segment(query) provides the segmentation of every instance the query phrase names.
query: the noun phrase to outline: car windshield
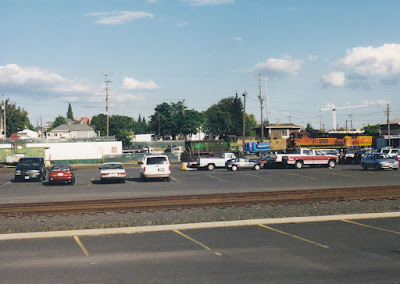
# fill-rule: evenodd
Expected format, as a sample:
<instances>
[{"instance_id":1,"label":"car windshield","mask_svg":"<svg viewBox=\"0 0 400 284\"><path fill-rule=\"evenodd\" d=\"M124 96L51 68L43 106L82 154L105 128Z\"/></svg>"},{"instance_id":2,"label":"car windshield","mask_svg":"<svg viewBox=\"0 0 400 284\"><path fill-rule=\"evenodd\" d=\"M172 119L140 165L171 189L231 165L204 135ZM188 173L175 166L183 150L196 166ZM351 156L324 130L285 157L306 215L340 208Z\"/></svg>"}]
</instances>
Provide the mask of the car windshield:
<instances>
[{"instance_id":1,"label":"car windshield","mask_svg":"<svg viewBox=\"0 0 400 284\"><path fill-rule=\"evenodd\" d=\"M378 159L389 159L390 157L386 154L378 154L373 156L375 157L373 158Z\"/></svg>"},{"instance_id":2,"label":"car windshield","mask_svg":"<svg viewBox=\"0 0 400 284\"><path fill-rule=\"evenodd\" d=\"M103 164L103 169L123 169L123 168L122 164L105 164L104 166Z\"/></svg>"},{"instance_id":3,"label":"car windshield","mask_svg":"<svg viewBox=\"0 0 400 284\"><path fill-rule=\"evenodd\" d=\"M18 165L21 166L39 166L39 159L33 158L23 158L25 159L20 159Z\"/></svg>"},{"instance_id":4,"label":"car windshield","mask_svg":"<svg viewBox=\"0 0 400 284\"><path fill-rule=\"evenodd\" d=\"M51 171L71 171L71 168L69 166L65 165L54 165L51 169Z\"/></svg>"},{"instance_id":5,"label":"car windshield","mask_svg":"<svg viewBox=\"0 0 400 284\"><path fill-rule=\"evenodd\" d=\"M163 164L167 164L167 159L164 157L148 157L147 159L147 163L148 165Z\"/></svg>"}]
</instances>

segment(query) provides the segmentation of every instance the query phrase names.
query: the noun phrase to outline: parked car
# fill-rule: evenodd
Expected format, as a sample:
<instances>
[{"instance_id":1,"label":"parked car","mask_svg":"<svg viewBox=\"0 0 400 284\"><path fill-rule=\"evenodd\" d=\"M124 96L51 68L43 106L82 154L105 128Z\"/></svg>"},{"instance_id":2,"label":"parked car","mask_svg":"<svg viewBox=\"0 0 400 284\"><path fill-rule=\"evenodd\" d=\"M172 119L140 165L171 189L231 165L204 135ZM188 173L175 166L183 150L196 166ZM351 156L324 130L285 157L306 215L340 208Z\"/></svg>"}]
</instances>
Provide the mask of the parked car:
<instances>
[{"instance_id":1,"label":"parked car","mask_svg":"<svg viewBox=\"0 0 400 284\"><path fill-rule=\"evenodd\" d=\"M144 156L142 162L140 162L141 166L140 173L140 179L145 180L149 178L162 178L168 181L170 181L171 170L170 163L168 156L164 155L147 155L149 156Z\"/></svg>"},{"instance_id":2,"label":"parked car","mask_svg":"<svg viewBox=\"0 0 400 284\"><path fill-rule=\"evenodd\" d=\"M43 157L22 157L19 161L15 170L15 179L14 179L16 182L21 181L29 181L31 180L42 181L46 179L46 169L44 159Z\"/></svg>"},{"instance_id":3,"label":"parked car","mask_svg":"<svg viewBox=\"0 0 400 284\"><path fill-rule=\"evenodd\" d=\"M251 169L258 170L262 167L261 166L260 162L256 161L250 161L249 159L241 157L233 159L227 161L226 163L226 167L227 169L232 171L236 171L239 169Z\"/></svg>"},{"instance_id":4,"label":"parked car","mask_svg":"<svg viewBox=\"0 0 400 284\"><path fill-rule=\"evenodd\" d=\"M351 149L347 150L344 156L344 163L348 163L355 164L356 160L355 158L358 151L357 149Z\"/></svg>"},{"instance_id":5,"label":"parked car","mask_svg":"<svg viewBox=\"0 0 400 284\"><path fill-rule=\"evenodd\" d=\"M116 162L106 162L108 163L104 163L100 169L101 182L110 181L119 181L123 183L125 183L126 175L126 173L122 163Z\"/></svg>"},{"instance_id":6,"label":"parked car","mask_svg":"<svg viewBox=\"0 0 400 284\"><path fill-rule=\"evenodd\" d=\"M65 183L72 184L72 186L75 182L75 177L74 170L70 165L64 164L56 164L51 167L49 171L49 175L48 179L49 183Z\"/></svg>"},{"instance_id":7,"label":"parked car","mask_svg":"<svg viewBox=\"0 0 400 284\"><path fill-rule=\"evenodd\" d=\"M251 162L256 162L254 163L260 164L261 167L266 168L270 165L272 165L275 161L275 155L271 154L268 154L263 157L264 158L256 159L250 159Z\"/></svg>"},{"instance_id":8,"label":"parked car","mask_svg":"<svg viewBox=\"0 0 400 284\"><path fill-rule=\"evenodd\" d=\"M328 155L334 155L339 157L340 153L339 152L337 149L318 149L321 151L325 154Z\"/></svg>"},{"instance_id":9,"label":"parked car","mask_svg":"<svg viewBox=\"0 0 400 284\"><path fill-rule=\"evenodd\" d=\"M396 148L385 147L385 148L380 149L380 151L378 151L378 152L386 154L393 158L400 154L400 149Z\"/></svg>"},{"instance_id":10,"label":"parked car","mask_svg":"<svg viewBox=\"0 0 400 284\"><path fill-rule=\"evenodd\" d=\"M361 165L365 171L369 168L373 168L377 170L388 169L398 170L399 166L399 162L395 159L390 157L386 154L380 153L367 153L361 160Z\"/></svg>"}]
</instances>

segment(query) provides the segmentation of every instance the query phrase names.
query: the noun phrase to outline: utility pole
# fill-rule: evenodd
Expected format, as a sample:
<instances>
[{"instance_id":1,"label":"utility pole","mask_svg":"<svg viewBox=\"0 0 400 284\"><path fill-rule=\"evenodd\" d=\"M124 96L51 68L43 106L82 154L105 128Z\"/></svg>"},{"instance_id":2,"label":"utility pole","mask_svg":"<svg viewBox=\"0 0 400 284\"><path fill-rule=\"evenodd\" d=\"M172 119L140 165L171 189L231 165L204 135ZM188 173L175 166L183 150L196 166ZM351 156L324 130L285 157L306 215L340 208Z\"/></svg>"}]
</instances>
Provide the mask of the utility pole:
<instances>
[{"instance_id":1,"label":"utility pole","mask_svg":"<svg viewBox=\"0 0 400 284\"><path fill-rule=\"evenodd\" d=\"M353 129L353 125L352 116L350 113L350 129L352 132Z\"/></svg>"},{"instance_id":2,"label":"utility pole","mask_svg":"<svg viewBox=\"0 0 400 284\"><path fill-rule=\"evenodd\" d=\"M4 122L3 131L4 129L3 142L6 137L6 105L5 96L6 95L2 94L3 98L3 124Z\"/></svg>"},{"instance_id":3,"label":"utility pole","mask_svg":"<svg viewBox=\"0 0 400 284\"><path fill-rule=\"evenodd\" d=\"M245 152L245 141L246 125L246 100L247 92L245 91L242 95L244 98L244 104L243 121L243 143L242 147L243 151L243 156Z\"/></svg>"},{"instance_id":4,"label":"utility pole","mask_svg":"<svg viewBox=\"0 0 400 284\"><path fill-rule=\"evenodd\" d=\"M389 102L387 105L387 123L388 139L388 146L391 146L390 128L390 111Z\"/></svg>"},{"instance_id":5,"label":"utility pole","mask_svg":"<svg viewBox=\"0 0 400 284\"><path fill-rule=\"evenodd\" d=\"M263 113L263 102L261 88L261 84L260 73L259 75L259 89L260 93L259 96L261 112L261 142L265 141L264 140L264 130Z\"/></svg>"},{"instance_id":6,"label":"utility pole","mask_svg":"<svg viewBox=\"0 0 400 284\"><path fill-rule=\"evenodd\" d=\"M108 87L108 83L112 81L109 81L108 78L108 74L107 72L104 76L106 77L105 83L106 83L106 113L107 121L106 132L106 136L109 136L109 100Z\"/></svg>"}]
</instances>

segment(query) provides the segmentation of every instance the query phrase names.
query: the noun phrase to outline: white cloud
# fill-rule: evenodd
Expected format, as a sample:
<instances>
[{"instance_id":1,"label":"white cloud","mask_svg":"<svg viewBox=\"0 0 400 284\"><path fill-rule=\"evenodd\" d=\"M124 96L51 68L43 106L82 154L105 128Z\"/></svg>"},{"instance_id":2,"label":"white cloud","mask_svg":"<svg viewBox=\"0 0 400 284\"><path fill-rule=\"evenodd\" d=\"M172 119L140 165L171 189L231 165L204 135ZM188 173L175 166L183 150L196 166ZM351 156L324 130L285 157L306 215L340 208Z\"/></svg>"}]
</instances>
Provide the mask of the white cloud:
<instances>
[{"instance_id":1,"label":"white cloud","mask_svg":"<svg viewBox=\"0 0 400 284\"><path fill-rule=\"evenodd\" d=\"M368 90L372 87L382 85L395 85L400 83L400 44L389 44L387 43L377 47L368 46L366 47L355 47L347 50L345 57L336 62L337 71L323 77L322 80L324 84L342 87L359 88Z\"/></svg>"},{"instance_id":2,"label":"white cloud","mask_svg":"<svg viewBox=\"0 0 400 284\"><path fill-rule=\"evenodd\" d=\"M39 92L44 92L56 94L76 93L90 93L96 91L93 85L89 83L75 81L67 79L57 74L35 67L21 67L15 64L8 64L10 65L0 66L0 87L11 90L22 89L32 93Z\"/></svg>"},{"instance_id":3,"label":"white cloud","mask_svg":"<svg viewBox=\"0 0 400 284\"><path fill-rule=\"evenodd\" d=\"M187 22L182 22L184 23L177 24L176 28L177 27L178 28L182 28L189 25Z\"/></svg>"},{"instance_id":4,"label":"white cloud","mask_svg":"<svg viewBox=\"0 0 400 284\"><path fill-rule=\"evenodd\" d=\"M324 76L322 78L325 85L331 85L337 87L341 87L345 85L347 80L344 73L342 72L333 72L329 74Z\"/></svg>"},{"instance_id":5,"label":"white cloud","mask_svg":"<svg viewBox=\"0 0 400 284\"><path fill-rule=\"evenodd\" d=\"M268 77L279 77L292 76L297 75L301 67L304 62L300 60L296 60L289 57L281 59L270 58L263 62L257 63L246 72L261 74Z\"/></svg>"},{"instance_id":6,"label":"white cloud","mask_svg":"<svg viewBox=\"0 0 400 284\"><path fill-rule=\"evenodd\" d=\"M400 74L400 44L383 44L382 46L376 47L369 46L367 47L356 47L346 51L346 56L339 61L339 66L344 69L365 76L377 75L386 76L390 76Z\"/></svg>"},{"instance_id":7,"label":"white cloud","mask_svg":"<svg viewBox=\"0 0 400 284\"><path fill-rule=\"evenodd\" d=\"M362 104L368 105L371 106L380 105L378 106L387 105L389 102L390 104L390 101L384 100L377 100L373 101L369 100L368 102L368 100L364 100L363 102L362 100Z\"/></svg>"},{"instance_id":8,"label":"white cloud","mask_svg":"<svg viewBox=\"0 0 400 284\"><path fill-rule=\"evenodd\" d=\"M155 82L154 81L142 82L139 81L133 78L125 77L124 76L123 83L123 88L129 90L154 90L159 88Z\"/></svg>"},{"instance_id":9,"label":"white cloud","mask_svg":"<svg viewBox=\"0 0 400 284\"><path fill-rule=\"evenodd\" d=\"M318 56L314 55L310 55L312 54L308 55L308 58L306 58L310 61L316 61L318 58Z\"/></svg>"},{"instance_id":10,"label":"white cloud","mask_svg":"<svg viewBox=\"0 0 400 284\"><path fill-rule=\"evenodd\" d=\"M218 5L234 3L236 1L232 0L182 0L185 2L189 4L189 5L198 6L214 5Z\"/></svg>"},{"instance_id":11,"label":"white cloud","mask_svg":"<svg viewBox=\"0 0 400 284\"><path fill-rule=\"evenodd\" d=\"M236 36L234 36L230 39L237 41L242 41L242 37Z\"/></svg>"},{"instance_id":12,"label":"white cloud","mask_svg":"<svg viewBox=\"0 0 400 284\"><path fill-rule=\"evenodd\" d=\"M111 97L110 101L113 102L119 102L117 103L126 102L141 102L146 101L146 97L144 95L138 94L130 94L118 93L120 94Z\"/></svg>"},{"instance_id":13,"label":"white cloud","mask_svg":"<svg viewBox=\"0 0 400 284\"><path fill-rule=\"evenodd\" d=\"M96 23L100 24L111 25L116 25L125 24L134 20L136 20L144 18L152 18L155 16L154 15L146 12L140 11L115 11L111 12L106 12L92 13L88 14L88 16L92 16L97 18Z\"/></svg>"}]
</instances>

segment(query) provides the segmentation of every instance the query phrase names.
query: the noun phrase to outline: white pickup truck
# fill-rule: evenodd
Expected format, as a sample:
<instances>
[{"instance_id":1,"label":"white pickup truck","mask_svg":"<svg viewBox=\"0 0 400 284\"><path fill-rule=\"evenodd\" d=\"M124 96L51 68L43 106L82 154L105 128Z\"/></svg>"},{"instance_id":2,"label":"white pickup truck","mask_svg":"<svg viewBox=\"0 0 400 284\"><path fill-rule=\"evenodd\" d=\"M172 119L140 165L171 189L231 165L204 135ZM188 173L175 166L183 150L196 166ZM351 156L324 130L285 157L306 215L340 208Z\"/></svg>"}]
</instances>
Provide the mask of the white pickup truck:
<instances>
[{"instance_id":1,"label":"white pickup truck","mask_svg":"<svg viewBox=\"0 0 400 284\"><path fill-rule=\"evenodd\" d=\"M335 155L325 155L322 151L315 149L299 148L301 149L296 149L295 153L291 154L276 154L275 161L277 163L283 163L289 165L293 165L299 169L306 165L315 166L320 165L324 165L334 169L339 158Z\"/></svg>"},{"instance_id":2,"label":"white pickup truck","mask_svg":"<svg viewBox=\"0 0 400 284\"><path fill-rule=\"evenodd\" d=\"M216 168L224 168L225 166L226 161L236 158L235 154L233 153L223 153L222 152L221 157L214 157L198 158L196 163L198 169L203 169L207 168L210 172Z\"/></svg>"}]
</instances>

